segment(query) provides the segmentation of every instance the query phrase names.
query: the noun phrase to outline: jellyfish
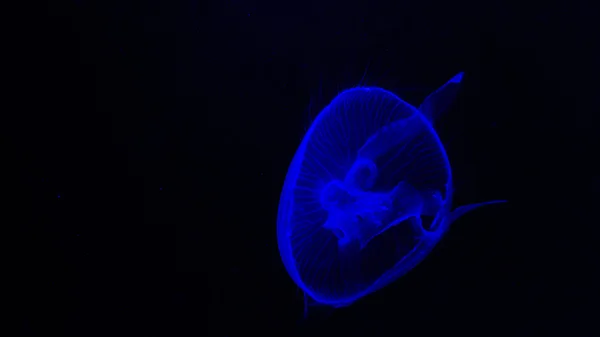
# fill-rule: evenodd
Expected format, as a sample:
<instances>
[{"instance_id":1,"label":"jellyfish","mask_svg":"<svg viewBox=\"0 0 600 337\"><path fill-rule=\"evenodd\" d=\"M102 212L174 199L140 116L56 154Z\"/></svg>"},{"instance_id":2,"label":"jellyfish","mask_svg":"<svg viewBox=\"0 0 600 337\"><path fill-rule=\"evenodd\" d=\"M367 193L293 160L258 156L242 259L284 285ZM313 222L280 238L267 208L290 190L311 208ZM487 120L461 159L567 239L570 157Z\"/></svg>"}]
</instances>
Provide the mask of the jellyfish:
<instances>
[{"instance_id":1,"label":"jellyfish","mask_svg":"<svg viewBox=\"0 0 600 337\"><path fill-rule=\"evenodd\" d=\"M313 303L334 308L347 306L400 278L422 261L433 249L453 222L466 213L481 206L504 201L491 201L452 208L452 171L446 152L434 128L435 120L447 110L457 94L463 75L459 73L425 99L417 109L391 92L378 87L356 87L341 92L321 111L304 136L289 166L280 198L277 220L277 233L279 250L284 266L293 280Z\"/></svg>"}]
</instances>

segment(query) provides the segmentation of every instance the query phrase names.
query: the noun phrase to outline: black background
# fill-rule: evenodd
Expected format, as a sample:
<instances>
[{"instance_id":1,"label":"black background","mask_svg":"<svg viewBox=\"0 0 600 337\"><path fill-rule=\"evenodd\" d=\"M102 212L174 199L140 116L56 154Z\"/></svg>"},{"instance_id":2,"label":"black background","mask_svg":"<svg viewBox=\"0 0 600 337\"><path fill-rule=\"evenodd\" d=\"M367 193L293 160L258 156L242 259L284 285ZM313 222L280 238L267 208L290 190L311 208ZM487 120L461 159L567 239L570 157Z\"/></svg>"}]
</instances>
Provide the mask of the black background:
<instances>
[{"instance_id":1,"label":"black background","mask_svg":"<svg viewBox=\"0 0 600 337\"><path fill-rule=\"evenodd\" d=\"M22 335L95 336L248 336L252 335L415 336L433 335L514 336L599 336L598 199L597 129L593 125L598 106L599 47L594 8L578 2L529 4L502 2L394 1L350 2L328 1L80 1L24 7L21 23L12 27L15 46L7 49L12 104L3 109L4 168L8 189L4 224L19 228L18 245L9 257L19 268L8 276L17 280L19 325ZM465 71L464 85L455 105L437 124L455 172L456 205L505 198L509 203L478 210L458 221L428 258L405 277L347 308L302 322L303 298L283 267L277 250L275 224L279 194L292 156L312 118L341 90L359 84L386 87L415 105L459 71Z\"/></svg>"}]
</instances>

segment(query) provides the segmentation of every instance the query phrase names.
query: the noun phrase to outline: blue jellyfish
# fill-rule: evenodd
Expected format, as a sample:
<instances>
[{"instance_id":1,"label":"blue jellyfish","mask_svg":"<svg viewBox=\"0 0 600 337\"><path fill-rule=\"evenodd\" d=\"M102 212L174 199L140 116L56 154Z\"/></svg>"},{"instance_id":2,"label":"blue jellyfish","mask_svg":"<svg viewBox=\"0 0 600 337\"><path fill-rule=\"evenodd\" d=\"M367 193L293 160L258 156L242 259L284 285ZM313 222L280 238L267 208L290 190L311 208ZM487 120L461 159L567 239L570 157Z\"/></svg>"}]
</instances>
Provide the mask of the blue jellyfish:
<instances>
[{"instance_id":1,"label":"blue jellyfish","mask_svg":"<svg viewBox=\"0 0 600 337\"><path fill-rule=\"evenodd\" d=\"M277 223L278 244L282 260L289 274L294 281L314 303L334 308L346 306L383 287L405 274L425 258L456 219L477 207L503 201L493 201L463 206L452 210L452 172L446 152L433 126L435 119L449 107L458 91L464 73L459 73L439 89L428 96L418 109L407 103L391 92L377 87L357 87L340 92L320 113L307 131L289 167L280 199Z\"/></svg>"}]
</instances>

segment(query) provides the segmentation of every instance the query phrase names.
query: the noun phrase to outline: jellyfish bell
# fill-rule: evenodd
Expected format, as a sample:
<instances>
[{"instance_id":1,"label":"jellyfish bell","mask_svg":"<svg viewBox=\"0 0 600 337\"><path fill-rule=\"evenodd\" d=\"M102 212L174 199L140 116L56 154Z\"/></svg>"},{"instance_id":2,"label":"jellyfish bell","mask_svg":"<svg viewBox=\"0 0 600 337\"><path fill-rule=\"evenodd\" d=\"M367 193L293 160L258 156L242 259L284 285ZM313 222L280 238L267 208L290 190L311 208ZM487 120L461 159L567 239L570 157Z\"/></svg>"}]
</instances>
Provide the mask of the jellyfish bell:
<instances>
[{"instance_id":1,"label":"jellyfish bell","mask_svg":"<svg viewBox=\"0 0 600 337\"><path fill-rule=\"evenodd\" d=\"M459 73L425 99L418 109L386 90L376 87L357 87L340 92L317 116L305 135L290 165L281 195L278 213L277 230L279 248L283 262L289 274L314 305L336 307L344 307L381 288L405 274L425 258L456 219L473 209L502 201L492 201L451 209L453 190L450 164L443 146L433 126L437 118L447 110L457 94L463 74Z\"/></svg>"}]
</instances>

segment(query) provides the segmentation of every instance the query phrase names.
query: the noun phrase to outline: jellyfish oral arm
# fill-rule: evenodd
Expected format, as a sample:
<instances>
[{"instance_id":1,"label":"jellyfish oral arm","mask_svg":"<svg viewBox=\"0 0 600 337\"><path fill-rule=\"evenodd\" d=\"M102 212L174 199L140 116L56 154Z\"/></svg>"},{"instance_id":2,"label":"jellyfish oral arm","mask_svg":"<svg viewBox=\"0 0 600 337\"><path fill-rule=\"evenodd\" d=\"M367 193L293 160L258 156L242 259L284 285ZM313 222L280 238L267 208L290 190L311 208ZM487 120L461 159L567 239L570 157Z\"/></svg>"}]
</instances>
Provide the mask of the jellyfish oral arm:
<instances>
[{"instance_id":1,"label":"jellyfish oral arm","mask_svg":"<svg viewBox=\"0 0 600 337\"><path fill-rule=\"evenodd\" d=\"M324 209L328 211L328 218L323 227L329 230L337 237L339 245L343 247L359 242L361 251L375 237L391 227L398 225L406 220L417 236L422 237L433 234L422 228L421 215L435 216L442 206L443 202L441 195L438 191L420 191L407 182L401 181L389 192L371 191L379 173L375 160L381 155L381 151L388 151L390 146L395 146L398 141L406 141L406 137L411 137L422 130L414 116L396 122L370 139L359 151L359 155L346 175L343 181L335 180L327 184L321 192L321 203ZM404 137L393 136L398 134L406 136ZM398 127L406 132L399 132Z\"/></svg>"},{"instance_id":2,"label":"jellyfish oral arm","mask_svg":"<svg viewBox=\"0 0 600 337\"><path fill-rule=\"evenodd\" d=\"M471 211L480 207L493 204L503 203L508 202L505 200L493 200L495 201L491 201L473 204L462 206L457 208L449 214L446 220L449 226L451 224L455 221L462 216Z\"/></svg>"},{"instance_id":3,"label":"jellyfish oral arm","mask_svg":"<svg viewBox=\"0 0 600 337\"><path fill-rule=\"evenodd\" d=\"M419 107L419 111L432 123L442 114L448 109L457 96L464 73L462 72L456 75L441 87L427 97Z\"/></svg>"},{"instance_id":4,"label":"jellyfish oral arm","mask_svg":"<svg viewBox=\"0 0 600 337\"><path fill-rule=\"evenodd\" d=\"M326 222L323 227L331 231L338 239L339 246L346 246L358 242L364 247L373 237L382 232L388 227L385 225L387 216L391 211L389 202L386 202L389 197L386 193L382 193L359 191L354 185L349 187L339 181L335 181L327 185L322 194L321 198L323 206L328 212L328 217Z\"/></svg>"},{"instance_id":5,"label":"jellyfish oral arm","mask_svg":"<svg viewBox=\"0 0 600 337\"><path fill-rule=\"evenodd\" d=\"M358 157L365 160L375 161L376 158L386 153L392 148L404 142L406 142L425 130L425 126L419 119L417 110L416 112L409 117L394 122L377 131L375 135L368 139L366 143L358 150Z\"/></svg>"},{"instance_id":6,"label":"jellyfish oral arm","mask_svg":"<svg viewBox=\"0 0 600 337\"><path fill-rule=\"evenodd\" d=\"M333 233L337 238L340 247L347 247L357 242L361 250L375 237L392 227L398 225L406 220L418 237L429 235L422 227L420 216L430 212L436 213L437 202L436 198L429 198L407 183L401 182L391 192L371 192L359 190L355 185L347 186L341 182L337 181L331 183L326 187L322 197L323 205L328 211L328 218L323 227Z\"/></svg>"}]
</instances>

